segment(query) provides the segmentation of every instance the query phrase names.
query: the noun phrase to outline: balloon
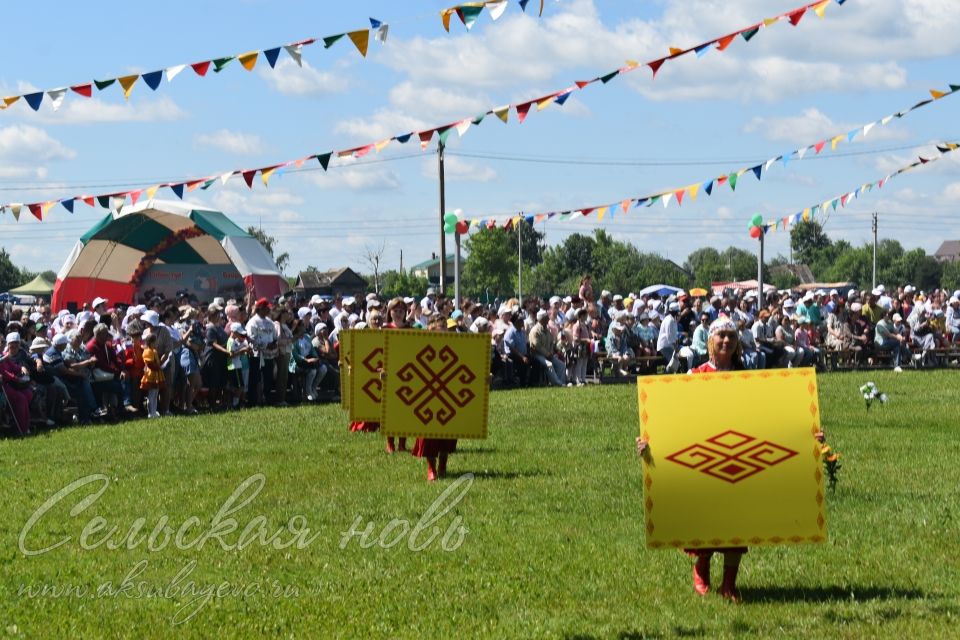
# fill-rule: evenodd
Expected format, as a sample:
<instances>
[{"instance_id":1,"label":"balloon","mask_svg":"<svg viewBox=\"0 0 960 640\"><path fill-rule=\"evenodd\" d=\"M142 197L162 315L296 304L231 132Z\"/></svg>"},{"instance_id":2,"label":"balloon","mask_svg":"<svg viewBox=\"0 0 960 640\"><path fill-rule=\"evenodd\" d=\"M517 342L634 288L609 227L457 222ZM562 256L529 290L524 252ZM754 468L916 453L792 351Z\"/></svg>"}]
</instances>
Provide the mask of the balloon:
<instances>
[{"instance_id":1,"label":"balloon","mask_svg":"<svg viewBox=\"0 0 960 640\"><path fill-rule=\"evenodd\" d=\"M449 234L454 232L456 228L455 225L451 224L444 224L444 232Z\"/></svg>"},{"instance_id":2,"label":"balloon","mask_svg":"<svg viewBox=\"0 0 960 640\"><path fill-rule=\"evenodd\" d=\"M455 228L457 233L462 235L467 233L469 229L469 223L462 220L456 223Z\"/></svg>"},{"instance_id":3,"label":"balloon","mask_svg":"<svg viewBox=\"0 0 960 640\"><path fill-rule=\"evenodd\" d=\"M753 226L759 226L763 223L763 218L761 214L756 214L752 217L751 222Z\"/></svg>"},{"instance_id":4,"label":"balloon","mask_svg":"<svg viewBox=\"0 0 960 640\"><path fill-rule=\"evenodd\" d=\"M761 227L754 225L756 226L751 227L750 232L750 237L755 239L759 239L762 234L762 230Z\"/></svg>"},{"instance_id":5,"label":"balloon","mask_svg":"<svg viewBox=\"0 0 960 640\"><path fill-rule=\"evenodd\" d=\"M458 221L458 216L454 213L446 213L443 218L444 223L450 225L455 225Z\"/></svg>"}]
</instances>

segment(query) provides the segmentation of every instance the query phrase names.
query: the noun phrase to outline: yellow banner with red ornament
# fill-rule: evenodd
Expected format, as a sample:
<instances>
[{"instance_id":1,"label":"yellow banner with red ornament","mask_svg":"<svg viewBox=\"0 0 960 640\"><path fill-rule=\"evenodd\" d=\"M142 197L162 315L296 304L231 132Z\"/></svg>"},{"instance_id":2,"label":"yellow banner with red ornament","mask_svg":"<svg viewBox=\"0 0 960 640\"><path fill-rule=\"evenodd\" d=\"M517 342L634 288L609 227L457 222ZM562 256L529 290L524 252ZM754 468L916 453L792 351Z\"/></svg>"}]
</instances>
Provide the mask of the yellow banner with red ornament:
<instances>
[{"instance_id":1,"label":"yellow banner with red ornament","mask_svg":"<svg viewBox=\"0 0 960 640\"><path fill-rule=\"evenodd\" d=\"M638 401L641 436L649 442L644 453L644 501L648 548L701 548L825 542L827 536L821 446L814 436L821 430L815 370L808 368L774 370L722 372L695 375L645 376L638 378Z\"/></svg>"},{"instance_id":2,"label":"yellow banner with red ornament","mask_svg":"<svg viewBox=\"0 0 960 640\"><path fill-rule=\"evenodd\" d=\"M384 331L372 329L351 330L349 341L350 378L349 387L350 398L349 402L350 420L355 421L378 421L380 417L380 409L382 388L381 370L384 370Z\"/></svg>"},{"instance_id":3,"label":"yellow banner with red ornament","mask_svg":"<svg viewBox=\"0 0 960 640\"><path fill-rule=\"evenodd\" d=\"M455 333L409 330L385 330L386 373L384 377L381 430L385 435L434 438L486 438L487 430L491 338L487 334Z\"/></svg>"}]
</instances>

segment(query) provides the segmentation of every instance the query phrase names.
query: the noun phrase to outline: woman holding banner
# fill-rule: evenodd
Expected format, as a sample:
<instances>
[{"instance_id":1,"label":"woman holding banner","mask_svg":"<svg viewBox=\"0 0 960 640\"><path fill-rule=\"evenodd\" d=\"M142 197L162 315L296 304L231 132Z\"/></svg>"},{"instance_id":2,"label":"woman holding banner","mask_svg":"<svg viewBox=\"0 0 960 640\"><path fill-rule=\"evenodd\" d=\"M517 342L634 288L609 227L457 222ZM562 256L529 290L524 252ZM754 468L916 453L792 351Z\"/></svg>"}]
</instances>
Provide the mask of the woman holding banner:
<instances>
[{"instance_id":1,"label":"woman holding banner","mask_svg":"<svg viewBox=\"0 0 960 640\"><path fill-rule=\"evenodd\" d=\"M419 458L425 458L427 462L427 482L434 482L437 478L446 476L447 459L450 453L456 452L457 439L423 438L417 438L414 446L411 451L412 455ZM444 331L453 330L452 328L448 329L447 320L440 315L431 319L428 329L430 331Z\"/></svg>"},{"instance_id":2,"label":"woman holding banner","mask_svg":"<svg viewBox=\"0 0 960 640\"><path fill-rule=\"evenodd\" d=\"M709 360L700 366L690 370L689 374L703 374L744 369L741 352L741 346L737 326L729 317L721 316L709 326L707 344ZM720 595L734 602L740 601L736 588L736 580L742 555L747 551L746 547L724 547L719 548L685 549L686 553L696 559L693 570L693 585L696 592L701 595L706 595L710 588L710 561L714 552L722 553L724 557L724 571L723 580L719 591ZM637 438L637 446L638 454L642 455L648 443L641 438Z\"/></svg>"}]
</instances>

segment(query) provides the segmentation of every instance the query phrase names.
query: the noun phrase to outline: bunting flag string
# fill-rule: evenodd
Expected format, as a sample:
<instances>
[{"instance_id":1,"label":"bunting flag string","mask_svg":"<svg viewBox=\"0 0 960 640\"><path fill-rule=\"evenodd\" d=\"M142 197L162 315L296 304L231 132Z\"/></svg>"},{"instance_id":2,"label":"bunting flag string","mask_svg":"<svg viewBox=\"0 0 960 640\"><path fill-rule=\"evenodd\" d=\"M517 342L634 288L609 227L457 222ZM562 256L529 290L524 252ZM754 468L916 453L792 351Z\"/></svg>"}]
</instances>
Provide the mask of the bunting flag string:
<instances>
[{"instance_id":1,"label":"bunting flag string","mask_svg":"<svg viewBox=\"0 0 960 640\"><path fill-rule=\"evenodd\" d=\"M469 2L443 9L440 13L442 24L446 31L450 32L450 22L452 15L456 15L469 31L483 11L486 8L494 22L499 19L507 7L509 0L483 0L474 2ZM519 0L518 4L524 13L529 0ZM540 0L539 16L543 16L544 0Z\"/></svg>"},{"instance_id":2,"label":"bunting flag string","mask_svg":"<svg viewBox=\"0 0 960 640\"><path fill-rule=\"evenodd\" d=\"M188 66L199 76L205 77L212 63L214 73L220 73L232 60L238 60L246 71L253 71L261 54L271 68L275 68L281 49L285 50L298 66L302 66L302 48L320 42L326 50L345 35L349 38L362 56L366 57L371 30L376 41L384 43L387 37L389 26L378 19L369 18L371 28L352 31L324 37L310 38L272 48L213 58L195 63L174 65L146 73L129 75L78 83L63 87L4 97L0 102L0 110L6 109L22 98L34 112L38 110L46 97L54 111L59 110L69 89L73 93L85 98L92 98L94 85L99 93L117 83L121 87L125 100L129 99L135 85L141 79L153 92L158 89L165 73L168 82L172 82L174 78Z\"/></svg>"},{"instance_id":3,"label":"bunting flag string","mask_svg":"<svg viewBox=\"0 0 960 640\"><path fill-rule=\"evenodd\" d=\"M614 78L643 66L649 66L655 75L664 62L715 44L718 50L724 51L738 34L747 42L762 29L811 9L820 17L824 17L826 7L832 2L842 5L847 0L818 0L801 7L687 49L671 48L670 56L646 63L628 62L626 66L587 81L578 81L565 89L529 101L492 108L478 115L426 130L401 134L347 149L309 155L305 157L255 169L238 169L183 181L158 184L142 189L97 195L83 195L37 203L37 207L27 208L41 221L52 205L59 203L72 214L76 199L94 206L117 210L134 193L139 195L145 191L150 200L160 188L169 188L179 198L198 187L205 190L217 183L224 184L234 175L241 175L249 188L253 188L253 180L258 172L265 187L272 175L280 175L289 166L299 167L315 158L326 172L332 158L360 158L374 150L378 153L394 142L405 144L413 138L418 140L422 149L428 148L434 136L443 144L455 129L461 138L473 126L479 126L488 115L494 115L504 123L508 123L510 109L515 110L520 124L528 117L534 104L539 112L551 104L563 105L572 93L597 82L605 85ZM189 64L199 76L206 75L212 63L215 72L222 69L234 59L239 59L241 65L252 69L259 51ZM101 91L118 81L127 95L131 91L137 79L142 77L148 86L159 83L159 72L93 82ZM328 36L322 39L327 49L345 35L365 54L368 31ZM710 196L714 185L729 182L734 189L738 178L749 168L703 183L703 190ZM315 38L282 46L299 65L302 47L314 43ZM376 38L382 41L386 39L387 25L371 18L370 22ZM666 207L677 191L635 200L651 203L660 199ZM910 111L960 89L960 85L950 85L950 91L933 93L934 99L915 104ZM276 63L279 48L262 51L271 67ZM168 81L182 71L187 65L166 68ZM13 212L15 204L18 221L21 203L0 204L0 212L8 208ZM697 184L684 188L694 200L701 185ZM44 93L22 96L29 102L35 98L38 109ZM15 103L20 96L3 98L4 107ZM84 85L81 91L73 90L85 96L93 91L89 85ZM895 117L902 117L902 113L884 119L878 124L886 124ZM682 203L683 195L677 198L678 204ZM755 170L758 179L762 171ZM819 143L818 154L824 145Z\"/></svg>"},{"instance_id":4,"label":"bunting flag string","mask_svg":"<svg viewBox=\"0 0 960 640\"><path fill-rule=\"evenodd\" d=\"M918 167L932 163L942 159L948 154L960 148L958 143L947 142L936 144L938 155L928 158L921 156L915 161L902 167L878 180L863 184L852 190L805 208L801 211L793 214L764 222L758 225L750 224L749 227L758 226L766 233L780 229L785 230L794 225L812 220L819 214L828 214L840 208L844 208L854 200L876 188L881 189L891 180Z\"/></svg>"}]
</instances>

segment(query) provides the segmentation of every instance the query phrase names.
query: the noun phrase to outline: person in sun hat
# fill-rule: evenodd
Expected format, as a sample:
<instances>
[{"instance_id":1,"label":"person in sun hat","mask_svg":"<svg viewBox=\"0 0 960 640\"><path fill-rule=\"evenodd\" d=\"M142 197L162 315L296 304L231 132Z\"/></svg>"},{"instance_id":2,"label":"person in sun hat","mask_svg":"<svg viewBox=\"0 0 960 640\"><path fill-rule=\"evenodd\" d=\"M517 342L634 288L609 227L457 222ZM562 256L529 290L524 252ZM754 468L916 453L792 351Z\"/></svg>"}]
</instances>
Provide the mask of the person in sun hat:
<instances>
[{"instance_id":1,"label":"person in sun hat","mask_svg":"<svg viewBox=\"0 0 960 640\"><path fill-rule=\"evenodd\" d=\"M270 404L273 391L275 372L274 367L278 349L279 334L276 326L270 316L271 304L266 298L259 298L254 304L254 314L248 321L245 329L253 351L250 357L250 363L249 386L247 392L248 403L255 405Z\"/></svg>"}]
</instances>

